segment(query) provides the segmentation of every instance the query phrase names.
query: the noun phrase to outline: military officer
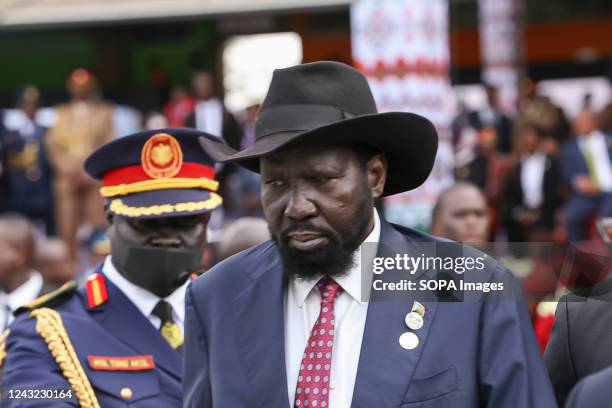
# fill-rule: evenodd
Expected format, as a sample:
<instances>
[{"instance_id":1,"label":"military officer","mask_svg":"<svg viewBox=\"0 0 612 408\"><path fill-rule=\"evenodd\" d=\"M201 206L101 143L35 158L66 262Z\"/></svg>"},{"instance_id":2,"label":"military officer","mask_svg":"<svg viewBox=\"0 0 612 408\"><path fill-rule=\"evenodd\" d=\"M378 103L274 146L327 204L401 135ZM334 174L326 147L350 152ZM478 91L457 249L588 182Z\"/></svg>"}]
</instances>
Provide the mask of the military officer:
<instances>
[{"instance_id":1,"label":"military officer","mask_svg":"<svg viewBox=\"0 0 612 408\"><path fill-rule=\"evenodd\" d=\"M101 194L106 200L111 253L81 289L72 282L24 307L10 327L0 357L4 356L2 389L5 402L11 396L23 396L14 390L54 390L55 400L12 399L10 407L80 406L85 407L181 407L181 351L183 342L184 296L192 272L198 269L206 239L206 229L210 212L221 204L212 160L199 147L198 136L212 137L196 130L186 129L162 129L134 134L106 144L93 153L85 163L86 170L93 177L102 180Z\"/></svg>"},{"instance_id":2,"label":"military officer","mask_svg":"<svg viewBox=\"0 0 612 408\"><path fill-rule=\"evenodd\" d=\"M5 163L4 172L0 169L0 183L5 187L2 192L4 204L0 206L4 211L21 213L33 220L37 227L43 227L46 235L55 235L54 201L52 191L52 170L47 157L46 143L47 139L47 129L36 122L35 117L38 110L40 95L38 89L32 86L27 86L19 94L16 113L17 119L4 131L0 132L0 143L3 147L0 151L0 162Z\"/></svg>"},{"instance_id":3,"label":"military officer","mask_svg":"<svg viewBox=\"0 0 612 408\"><path fill-rule=\"evenodd\" d=\"M57 224L58 234L68 245L72 262L76 261L77 245L76 234L80 224L88 224L95 230L103 228L105 222L101 199L97 192L99 185L83 171L84 160L93 151L113 138L112 106L100 100L98 95L99 91L98 80L92 72L79 68L71 72L66 83L71 98L69 102L57 107L57 120L54 126L50 129L47 141L49 159L54 172L54 184L53 188L56 202Z\"/></svg>"}]
</instances>

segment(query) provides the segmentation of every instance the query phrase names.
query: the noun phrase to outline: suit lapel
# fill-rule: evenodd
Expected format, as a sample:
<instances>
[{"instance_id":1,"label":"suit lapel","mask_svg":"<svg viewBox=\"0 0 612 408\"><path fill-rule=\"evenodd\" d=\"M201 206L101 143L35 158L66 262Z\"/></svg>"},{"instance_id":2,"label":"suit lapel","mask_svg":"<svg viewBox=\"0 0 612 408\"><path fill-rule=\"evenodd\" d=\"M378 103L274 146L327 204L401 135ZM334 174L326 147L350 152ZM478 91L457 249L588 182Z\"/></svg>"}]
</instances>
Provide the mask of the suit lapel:
<instances>
[{"instance_id":1,"label":"suit lapel","mask_svg":"<svg viewBox=\"0 0 612 408\"><path fill-rule=\"evenodd\" d=\"M108 302L89 310L92 317L100 323L106 330L131 349L135 355L143 355L150 354L154 356L154 362L156 366L162 368L177 379L181 379L182 362L180 356L167 342L149 321L136 307L110 280L105 279L108 295ZM86 299L84 299L85 305L87 305Z\"/></svg>"},{"instance_id":2,"label":"suit lapel","mask_svg":"<svg viewBox=\"0 0 612 408\"><path fill-rule=\"evenodd\" d=\"M406 296L400 301L373 301L369 303L352 403L351 408L372 408L400 407L423 350L436 310L437 303L418 299L418 293L406 292ZM416 243L410 242L390 225L381 219L381 238L379 247L377 256L393 256L401 250L405 253L418 255ZM409 330L404 321L406 314L410 312L414 300L421 302L426 308L424 324L419 330ZM399 343L399 336L407 332L413 332L418 336L419 342L418 346L411 350L403 349Z\"/></svg>"},{"instance_id":3,"label":"suit lapel","mask_svg":"<svg viewBox=\"0 0 612 408\"><path fill-rule=\"evenodd\" d=\"M247 374L253 388L252 395L256 396L259 407L289 407L285 361L284 332L284 283L282 267L278 255L275 251L251 271L250 276L252 280L248 285L234 300L234 309L238 330L238 341L244 360Z\"/></svg>"}]
</instances>

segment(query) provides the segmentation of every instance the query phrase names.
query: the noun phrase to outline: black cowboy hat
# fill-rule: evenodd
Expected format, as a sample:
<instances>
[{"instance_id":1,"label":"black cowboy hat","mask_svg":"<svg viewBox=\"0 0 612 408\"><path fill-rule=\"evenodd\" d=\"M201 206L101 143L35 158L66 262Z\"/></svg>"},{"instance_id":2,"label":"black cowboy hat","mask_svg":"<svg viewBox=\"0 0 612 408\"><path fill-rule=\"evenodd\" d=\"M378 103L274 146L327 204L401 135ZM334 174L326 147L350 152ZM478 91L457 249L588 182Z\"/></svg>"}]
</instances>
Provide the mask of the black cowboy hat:
<instances>
[{"instance_id":1,"label":"black cowboy hat","mask_svg":"<svg viewBox=\"0 0 612 408\"><path fill-rule=\"evenodd\" d=\"M341 146L360 145L369 146L382 152L388 163L388 173L383 195L387 196L416 188L426 180L432 169L437 149L438 139L436 129L430 121L416 114L404 112L377 113L375 102L365 77L355 69L342 63L323 61L275 70L267 95L261 107L255 126L255 144L240 151L235 150L219 140L200 138L200 143L209 156L219 162L232 162L254 171L259 172L259 158L297 143L318 146Z\"/></svg>"}]
</instances>

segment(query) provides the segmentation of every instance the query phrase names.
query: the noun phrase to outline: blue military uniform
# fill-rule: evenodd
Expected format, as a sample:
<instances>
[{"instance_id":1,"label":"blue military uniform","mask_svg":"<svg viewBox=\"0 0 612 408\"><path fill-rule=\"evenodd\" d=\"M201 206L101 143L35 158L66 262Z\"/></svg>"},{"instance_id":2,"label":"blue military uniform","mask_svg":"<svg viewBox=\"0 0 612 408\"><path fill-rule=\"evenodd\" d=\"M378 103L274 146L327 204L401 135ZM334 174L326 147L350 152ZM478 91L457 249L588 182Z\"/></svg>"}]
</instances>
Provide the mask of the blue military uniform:
<instances>
[{"instance_id":1,"label":"blue military uniform","mask_svg":"<svg viewBox=\"0 0 612 408\"><path fill-rule=\"evenodd\" d=\"M32 122L28 129L16 130L6 130L0 133L0 145L2 145L2 156L0 160L4 165L1 179L3 198L2 210L22 213L34 220L39 220L44 224L47 234L55 234L54 212L52 188L52 170L48 161L45 146L46 129Z\"/></svg>"},{"instance_id":2,"label":"blue military uniform","mask_svg":"<svg viewBox=\"0 0 612 408\"><path fill-rule=\"evenodd\" d=\"M98 304L88 297L86 288L77 289L74 285L64 288L55 306L51 309L43 305L20 314L11 326L6 345L9 357L4 364L3 385L4 389L16 387L32 389L54 388L59 389L73 389L73 398L65 402L55 401L40 401L39 405L26 400L22 401L24 406L77 406L76 392L82 387L84 393L93 392L100 407L128 406L133 407L177 407L181 405L181 357L166 341L129 299L109 280L101 274L92 277L104 281L108 295L106 300ZM37 326L42 321L31 317L33 311L40 311L45 309L57 312L73 347L78 361L84 372L85 378L75 378L77 385L72 385L66 374L51 354L45 337L37 332ZM63 356L70 361L70 354ZM20 406L19 402L8 406ZM101 359L97 364L95 358Z\"/></svg>"},{"instance_id":3,"label":"blue military uniform","mask_svg":"<svg viewBox=\"0 0 612 408\"><path fill-rule=\"evenodd\" d=\"M0 362L3 372L2 387L5 392L2 403L12 407L80 406L85 407L181 407L181 381L182 359L177 347L155 327L118 280L112 279L105 264L86 280L84 287L78 288L76 283L71 282L54 292L38 299L17 312L18 316L0 340ZM217 183L214 179L214 162L199 148L198 137L212 137L201 132L187 129L163 129L144 132L122 138L101 147L86 162L87 172L103 181L101 193L107 200L108 210L117 215L129 218L171 217L209 212L222 203L216 192ZM7 391L16 389L65 391L63 400L7 400Z\"/></svg>"}]
</instances>

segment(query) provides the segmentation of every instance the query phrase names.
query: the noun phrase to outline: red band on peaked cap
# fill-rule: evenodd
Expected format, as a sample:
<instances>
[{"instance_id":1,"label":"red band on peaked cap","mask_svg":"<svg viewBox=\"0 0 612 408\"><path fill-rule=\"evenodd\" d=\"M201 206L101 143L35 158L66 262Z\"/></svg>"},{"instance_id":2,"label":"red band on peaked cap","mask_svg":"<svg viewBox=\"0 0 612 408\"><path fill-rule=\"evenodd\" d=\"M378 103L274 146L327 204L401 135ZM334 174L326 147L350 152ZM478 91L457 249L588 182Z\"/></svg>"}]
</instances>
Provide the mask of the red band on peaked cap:
<instances>
[{"instance_id":1,"label":"red band on peaked cap","mask_svg":"<svg viewBox=\"0 0 612 408\"><path fill-rule=\"evenodd\" d=\"M124 184L129 184L153 179L145 173L141 165L131 165L111 170L104 174L102 179L104 186L114 186ZM183 164L179 172L171 178L206 178L214 180L215 176L215 170L213 167L196 163L187 162Z\"/></svg>"}]
</instances>

